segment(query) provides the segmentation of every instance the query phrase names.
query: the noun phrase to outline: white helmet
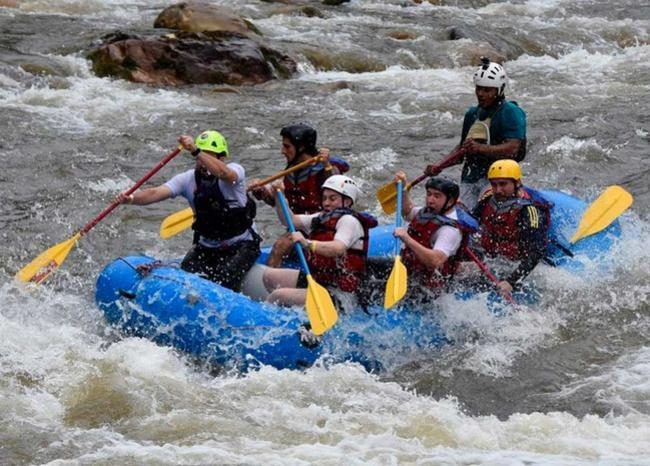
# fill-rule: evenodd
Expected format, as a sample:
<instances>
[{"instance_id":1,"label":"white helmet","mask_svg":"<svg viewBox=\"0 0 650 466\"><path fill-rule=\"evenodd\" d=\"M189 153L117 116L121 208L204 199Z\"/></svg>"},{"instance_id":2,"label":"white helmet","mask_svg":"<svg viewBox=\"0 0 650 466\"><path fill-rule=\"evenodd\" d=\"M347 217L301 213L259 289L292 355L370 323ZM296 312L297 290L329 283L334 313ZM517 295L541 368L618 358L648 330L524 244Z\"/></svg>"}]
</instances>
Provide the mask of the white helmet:
<instances>
[{"instance_id":1,"label":"white helmet","mask_svg":"<svg viewBox=\"0 0 650 466\"><path fill-rule=\"evenodd\" d=\"M343 175L338 174L328 177L322 186L322 189L329 189L351 199L353 203L356 202L357 198L361 192L355 181L348 177Z\"/></svg>"},{"instance_id":2,"label":"white helmet","mask_svg":"<svg viewBox=\"0 0 650 466\"><path fill-rule=\"evenodd\" d=\"M499 89L499 96L504 96L508 81L507 76L503 67L497 63L491 63L488 57L481 57L481 61L482 63L478 70L474 73L473 81L475 86L492 87Z\"/></svg>"}]
</instances>

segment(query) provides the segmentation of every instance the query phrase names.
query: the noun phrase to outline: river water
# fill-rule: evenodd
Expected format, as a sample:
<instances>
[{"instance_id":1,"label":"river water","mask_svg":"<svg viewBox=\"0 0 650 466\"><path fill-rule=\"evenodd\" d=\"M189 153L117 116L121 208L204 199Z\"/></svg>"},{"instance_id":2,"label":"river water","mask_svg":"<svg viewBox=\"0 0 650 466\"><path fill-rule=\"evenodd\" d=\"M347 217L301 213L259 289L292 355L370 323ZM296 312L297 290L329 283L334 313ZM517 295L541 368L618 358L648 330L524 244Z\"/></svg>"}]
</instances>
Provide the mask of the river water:
<instances>
[{"instance_id":1,"label":"river water","mask_svg":"<svg viewBox=\"0 0 650 466\"><path fill-rule=\"evenodd\" d=\"M319 71L303 59L295 79L224 93L209 85L165 89L94 77L83 52L103 34L114 30L145 31L168 2L137 0L18 0L18 8L0 8L0 187L0 465L19 464L240 464L515 465L650 464L650 252L646 245L649 229L650 117L650 7L635 1L565 0L424 2L357 0L336 8L318 5L325 18L269 14L279 6L259 1L220 1L251 20L275 45L295 51L302 46L385 65L369 72ZM383 373L371 375L355 364L322 364L303 372L266 368L249 374L213 373L181 354L140 339L124 338L107 326L94 302L94 280L103 266L116 257L135 251L166 259L183 255L190 242L187 233L164 242L157 235L160 219L184 205L178 199L150 207L120 207L86 236L46 284L31 288L17 283L12 276L42 251L70 237L174 148L177 135L215 128L227 135L234 159L244 164L250 177L263 177L283 168L278 136L281 126L298 121L309 121L319 129L319 142L348 160L365 191L361 205L380 216L373 192L399 168L416 177L427 163L441 159L457 141L465 108L474 103L471 68L458 58L482 37L495 41L508 56L509 95L528 111L529 153L523 165L527 184L541 188L559 188L590 201L608 185L621 184L635 196L635 206L621 218L624 239L608 257L575 274L541 265L531 277L543 295L536 307L494 318L479 299L462 303L443 299L439 310L444 327L460 344L395 358ZM281 232L272 210L260 206L259 223L267 239ZM151 181L157 184L193 164L186 155L176 158ZM452 26L474 39L444 40ZM387 34L407 30L415 39L395 40Z\"/></svg>"}]
</instances>

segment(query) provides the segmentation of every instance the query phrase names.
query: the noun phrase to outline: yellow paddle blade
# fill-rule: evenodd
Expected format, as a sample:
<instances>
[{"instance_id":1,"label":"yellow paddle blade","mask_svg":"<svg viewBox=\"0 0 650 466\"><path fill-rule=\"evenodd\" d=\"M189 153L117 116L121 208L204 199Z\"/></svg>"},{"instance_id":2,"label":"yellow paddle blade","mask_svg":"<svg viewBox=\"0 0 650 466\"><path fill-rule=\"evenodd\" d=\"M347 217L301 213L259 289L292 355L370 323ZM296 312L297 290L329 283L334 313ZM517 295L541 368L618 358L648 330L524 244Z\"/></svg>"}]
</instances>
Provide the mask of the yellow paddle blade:
<instances>
[{"instance_id":1,"label":"yellow paddle blade","mask_svg":"<svg viewBox=\"0 0 650 466\"><path fill-rule=\"evenodd\" d=\"M71 238L48 249L33 260L16 274L16 277L23 282L31 282L39 284L53 272L60 267L72 248L74 247L82 234L78 233Z\"/></svg>"},{"instance_id":2,"label":"yellow paddle blade","mask_svg":"<svg viewBox=\"0 0 650 466\"><path fill-rule=\"evenodd\" d=\"M387 214L391 214L395 213L397 205L397 199L396 201L397 194L396 187L396 183L391 182L381 186L376 192L376 198L380 203L383 211Z\"/></svg>"},{"instance_id":3,"label":"yellow paddle blade","mask_svg":"<svg viewBox=\"0 0 650 466\"><path fill-rule=\"evenodd\" d=\"M385 310L390 308L403 298L407 290L407 270L401 259L401 258L398 254L395 258L394 266L388 279L385 292L384 306Z\"/></svg>"},{"instance_id":4,"label":"yellow paddle blade","mask_svg":"<svg viewBox=\"0 0 650 466\"><path fill-rule=\"evenodd\" d=\"M166 217L161 224L160 229L160 235L162 239L167 239L191 227L191 226L194 221L194 214L191 208L189 206L188 208L178 211Z\"/></svg>"},{"instance_id":5,"label":"yellow paddle blade","mask_svg":"<svg viewBox=\"0 0 650 466\"><path fill-rule=\"evenodd\" d=\"M334 326L338 319L338 314L328 291L316 282L311 275L307 275L307 280L308 284L306 302L306 310L314 335L321 335Z\"/></svg>"},{"instance_id":6,"label":"yellow paddle blade","mask_svg":"<svg viewBox=\"0 0 650 466\"><path fill-rule=\"evenodd\" d=\"M572 244L585 237L596 233L602 230L608 226L628 208L632 205L633 201L632 195L620 186L615 185L607 188L587 209L583 215L579 225L571 240Z\"/></svg>"}]
</instances>

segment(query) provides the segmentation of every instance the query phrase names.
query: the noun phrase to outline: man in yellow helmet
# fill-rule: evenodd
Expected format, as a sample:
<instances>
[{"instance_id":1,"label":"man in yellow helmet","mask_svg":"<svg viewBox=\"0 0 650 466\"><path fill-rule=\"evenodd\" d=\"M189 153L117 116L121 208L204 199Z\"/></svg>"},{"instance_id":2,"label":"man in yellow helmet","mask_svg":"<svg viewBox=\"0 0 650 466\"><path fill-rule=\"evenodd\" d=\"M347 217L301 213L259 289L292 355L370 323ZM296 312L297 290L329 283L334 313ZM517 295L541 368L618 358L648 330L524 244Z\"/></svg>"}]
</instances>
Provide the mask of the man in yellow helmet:
<instances>
[{"instance_id":1,"label":"man in yellow helmet","mask_svg":"<svg viewBox=\"0 0 650 466\"><path fill-rule=\"evenodd\" d=\"M253 220L256 214L255 203L246 193L245 170L240 164L225 162L229 155L227 141L219 131L204 131L194 141L191 136L183 135L177 140L196 160L195 167L175 176L163 185L135 192L132 196L118 195L120 202L138 205L147 205L180 195L186 199L194 211L194 244L181 263L182 270L199 274L232 290L239 291L244 277L260 253L260 238L255 229Z\"/></svg>"},{"instance_id":2,"label":"man in yellow helmet","mask_svg":"<svg viewBox=\"0 0 650 466\"><path fill-rule=\"evenodd\" d=\"M481 199L471 214L479 221L480 226L478 240L485 253L490 256L499 256L518 262L515 269L504 279L499 282L498 287L502 293L510 293L534 268L545 256L547 246L551 204L541 198L537 192L523 186L521 168L515 160L505 159L493 163L490 167L487 175L491 188Z\"/></svg>"}]
</instances>

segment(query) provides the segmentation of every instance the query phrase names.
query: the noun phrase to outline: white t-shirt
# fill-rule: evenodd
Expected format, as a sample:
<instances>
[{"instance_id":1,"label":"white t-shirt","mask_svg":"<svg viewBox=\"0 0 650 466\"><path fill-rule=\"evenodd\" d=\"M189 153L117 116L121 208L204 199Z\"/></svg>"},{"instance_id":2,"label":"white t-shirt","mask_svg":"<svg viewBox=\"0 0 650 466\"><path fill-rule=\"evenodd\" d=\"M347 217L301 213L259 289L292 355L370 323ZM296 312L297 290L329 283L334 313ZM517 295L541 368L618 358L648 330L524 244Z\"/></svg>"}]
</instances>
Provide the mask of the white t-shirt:
<instances>
[{"instance_id":1,"label":"white t-shirt","mask_svg":"<svg viewBox=\"0 0 650 466\"><path fill-rule=\"evenodd\" d=\"M462 240L462 234L459 229L448 225L443 225L434 233L431 239L431 246L433 250L437 250L443 253L448 257L454 255L460 247ZM414 207L409 213L406 218L407 221L412 221L423 207ZM458 220L456 209L455 208L450 212L444 215L452 220Z\"/></svg>"},{"instance_id":2,"label":"white t-shirt","mask_svg":"<svg viewBox=\"0 0 650 466\"><path fill-rule=\"evenodd\" d=\"M345 244L346 248L350 249L363 250L363 244L364 230L360 221L353 216L348 214L340 217L335 226L336 230L334 239L338 240ZM320 215L319 212L314 214L308 214L298 215L298 224L296 228L303 231L308 234L311 233L311 228L312 220Z\"/></svg>"},{"instance_id":3,"label":"white t-shirt","mask_svg":"<svg viewBox=\"0 0 650 466\"><path fill-rule=\"evenodd\" d=\"M234 183L230 183L221 179L218 180L219 187L225 199L230 200L237 200L237 207L245 207L247 200L245 181L245 171L243 167L236 163L230 163L226 165L237 174L237 181ZM191 169L176 175L164 184L172 191L172 199L180 195L187 200L193 211L195 211L194 198L194 193L197 188L195 177L195 169ZM253 239L252 233L249 230L239 235L224 241L211 240L200 236L199 243L207 247L221 247L230 245L240 241ZM252 229L256 229L254 223Z\"/></svg>"}]
</instances>

